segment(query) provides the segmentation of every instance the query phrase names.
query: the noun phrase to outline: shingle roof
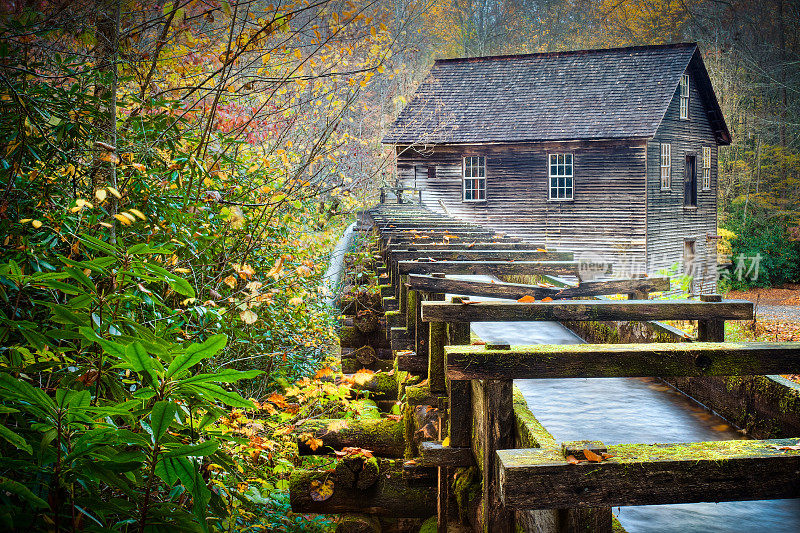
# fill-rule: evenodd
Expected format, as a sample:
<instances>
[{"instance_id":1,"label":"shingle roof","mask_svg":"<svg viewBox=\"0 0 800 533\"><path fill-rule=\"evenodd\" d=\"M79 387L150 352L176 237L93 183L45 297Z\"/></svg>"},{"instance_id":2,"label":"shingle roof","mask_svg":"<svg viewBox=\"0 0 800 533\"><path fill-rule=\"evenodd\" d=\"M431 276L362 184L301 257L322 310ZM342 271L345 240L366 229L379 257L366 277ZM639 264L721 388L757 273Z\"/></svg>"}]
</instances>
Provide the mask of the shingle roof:
<instances>
[{"instance_id":1,"label":"shingle roof","mask_svg":"<svg viewBox=\"0 0 800 533\"><path fill-rule=\"evenodd\" d=\"M721 120L719 109L695 42L682 44L491 57L438 60L383 139L384 144L416 144L510 142L585 139L605 139L654 136L683 74L695 56L705 80L698 85L705 94L704 99ZM723 121L720 129L728 135Z\"/></svg>"}]
</instances>

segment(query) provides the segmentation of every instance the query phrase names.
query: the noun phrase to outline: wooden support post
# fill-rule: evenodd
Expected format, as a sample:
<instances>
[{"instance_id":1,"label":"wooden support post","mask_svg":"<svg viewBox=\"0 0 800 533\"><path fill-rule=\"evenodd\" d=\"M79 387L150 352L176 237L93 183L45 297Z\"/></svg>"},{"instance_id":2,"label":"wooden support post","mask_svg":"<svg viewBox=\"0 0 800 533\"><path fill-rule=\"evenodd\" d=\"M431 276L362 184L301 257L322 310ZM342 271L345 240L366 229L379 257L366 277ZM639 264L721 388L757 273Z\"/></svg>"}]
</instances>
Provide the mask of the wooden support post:
<instances>
[{"instance_id":1,"label":"wooden support post","mask_svg":"<svg viewBox=\"0 0 800 533\"><path fill-rule=\"evenodd\" d=\"M512 380L507 380L471 380L474 433L472 448L479 466L482 484L482 492L478 510L478 532L483 533L510 533L514 531L514 512L504 506L500 500L499 481L496 471L496 451L513 447L513 429L514 425Z\"/></svg>"},{"instance_id":2,"label":"wooden support post","mask_svg":"<svg viewBox=\"0 0 800 533\"><path fill-rule=\"evenodd\" d=\"M406 328L410 337L415 340L415 333L417 313L419 306L418 300L420 294L416 291L407 289L406 319Z\"/></svg>"},{"instance_id":3,"label":"wooden support post","mask_svg":"<svg viewBox=\"0 0 800 533\"><path fill-rule=\"evenodd\" d=\"M407 275L402 275L404 276L399 276L398 282L400 286L399 293L399 300L400 312L403 317L405 317L408 303L407 291L408 293L407 284Z\"/></svg>"},{"instance_id":4,"label":"wooden support post","mask_svg":"<svg viewBox=\"0 0 800 533\"><path fill-rule=\"evenodd\" d=\"M430 391L433 393L445 392L446 388L445 374L444 347L446 343L446 324L442 322L431 322L429 326L428 365L428 379Z\"/></svg>"},{"instance_id":5,"label":"wooden support post","mask_svg":"<svg viewBox=\"0 0 800 533\"><path fill-rule=\"evenodd\" d=\"M429 333L429 323L421 321L421 305L423 301L427 301L430 296L429 293L421 291L417 291L417 296L415 304L414 319L414 330L415 340L414 349L416 354L422 358L422 354L427 354L428 337Z\"/></svg>"},{"instance_id":6,"label":"wooden support post","mask_svg":"<svg viewBox=\"0 0 800 533\"><path fill-rule=\"evenodd\" d=\"M725 330L724 332L725 323L725 319L702 319L698 321L698 340L709 342L724 342L725 338ZM699 299L703 302L722 302L721 294L711 294L709 295L701 295Z\"/></svg>"}]
</instances>

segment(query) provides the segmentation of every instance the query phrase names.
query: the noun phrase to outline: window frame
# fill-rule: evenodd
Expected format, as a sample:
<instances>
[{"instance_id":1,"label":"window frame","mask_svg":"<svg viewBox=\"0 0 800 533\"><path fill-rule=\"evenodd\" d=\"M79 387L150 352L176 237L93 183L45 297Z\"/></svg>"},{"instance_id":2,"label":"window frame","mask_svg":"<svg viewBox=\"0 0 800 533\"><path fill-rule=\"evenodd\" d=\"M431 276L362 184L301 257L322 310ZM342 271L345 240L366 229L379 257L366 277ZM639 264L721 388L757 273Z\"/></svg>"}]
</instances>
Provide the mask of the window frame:
<instances>
[{"instance_id":1,"label":"window frame","mask_svg":"<svg viewBox=\"0 0 800 533\"><path fill-rule=\"evenodd\" d=\"M574 172L575 158L573 152L557 152L555 153L548 153L547 162L547 177L548 201L563 202L574 201ZM554 188L553 184L553 179L564 179L564 186L559 185L557 180ZM558 190L564 189L565 197L558 197ZM564 167L564 174L559 173L559 167ZM558 162L558 156L563 157L563 163ZM557 174L552 174L555 167ZM567 166L569 167L569 173L566 172ZM552 196L555 189L556 197ZM570 196L565 196L568 190ZM557 158L553 164L553 157ZM569 158L569 163L567 163L567 155Z\"/></svg>"},{"instance_id":2,"label":"window frame","mask_svg":"<svg viewBox=\"0 0 800 533\"><path fill-rule=\"evenodd\" d=\"M478 155L466 155L462 157L462 170L461 174L462 180L462 202L473 203L485 203L487 199L487 157ZM480 169L482 160L482 165L483 175L472 176L467 176L467 169L468 165L467 160L478 159L478 165L476 168L474 162L470 161L470 168L475 168ZM477 182L477 186L469 188L473 195L475 191L482 192L482 198L467 198L467 181L472 182Z\"/></svg>"},{"instance_id":3,"label":"window frame","mask_svg":"<svg viewBox=\"0 0 800 533\"><path fill-rule=\"evenodd\" d=\"M682 74L679 86L679 116L680 120L689 120L690 89L690 81L689 74Z\"/></svg>"},{"instance_id":4,"label":"window frame","mask_svg":"<svg viewBox=\"0 0 800 533\"><path fill-rule=\"evenodd\" d=\"M660 187L662 191L672 191L672 174L671 172L672 168L671 143L660 143Z\"/></svg>"},{"instance_id":5,"label":"window frame","mask_svg":"<svg viewBox=\"0 0 800 533\"><path fill-rule=\"evenodd\" d=\"M711 190L711 166L712 152L710 146L703 146L702 151L702 190L707 191Z\"/></svg>"}]
</instances>

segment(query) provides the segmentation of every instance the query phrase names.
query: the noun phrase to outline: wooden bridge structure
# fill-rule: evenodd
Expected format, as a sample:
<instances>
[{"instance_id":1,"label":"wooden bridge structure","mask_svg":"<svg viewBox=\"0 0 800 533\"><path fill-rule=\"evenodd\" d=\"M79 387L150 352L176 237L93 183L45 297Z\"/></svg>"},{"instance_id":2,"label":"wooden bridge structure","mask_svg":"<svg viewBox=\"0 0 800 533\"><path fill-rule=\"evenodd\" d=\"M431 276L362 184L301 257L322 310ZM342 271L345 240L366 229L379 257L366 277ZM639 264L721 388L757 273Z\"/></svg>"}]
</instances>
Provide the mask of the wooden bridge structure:
<instances>
[{"instance_id":1,"label":"wooden bridge structure","mask_svg":"<svg viewBox=\"0 0 800 533\"><path fill-rule=\"evenodd\" d=\"M406 461L380 460L380 482L362 491L348 486L328 501L316 502L306 496L309 484L322 478L317 474L302 474L292 484L292 505L299 512L352 513L399 518L437 516L437 530L443 532L457 523L471 531L501 533L521 530L541 532L612 531L611 506L795 498L800 496L800 438L667 444L630 444L606 446L600 441L556 442L529 411L521 394L513 389L513 379L756 375L800 373L800 343L725 343L725 320L752 320L753 303L707 295L697 300L649 300L649 294L669 290L668 278L589 281L582 279L581 265L566 251L553 251L412 205L381 204L365 213L379 239L382 306L385 313L385 341L394 373L419 374L424 380L397 393L408 409L416 405L431 406L441 421L434 439L405 447ZM544 321L575 322L697 320L699 336L689 342L515 346L471 343L470 322ZM402 429L395 426L367 439L367 428L353 426L349 439L323 425L318 433L328 450L362 444L378 455L397 457L400 452L389 436ZM569 276L578 282L566 285L473 281L444 277L445 275ZM444 298L451 294L508 299L504 301L471 301L463 297ZM627 300L594 298L613 294L627 294ZM355 469L366 476L366 462Z\"/></svg>"}]
</instances>

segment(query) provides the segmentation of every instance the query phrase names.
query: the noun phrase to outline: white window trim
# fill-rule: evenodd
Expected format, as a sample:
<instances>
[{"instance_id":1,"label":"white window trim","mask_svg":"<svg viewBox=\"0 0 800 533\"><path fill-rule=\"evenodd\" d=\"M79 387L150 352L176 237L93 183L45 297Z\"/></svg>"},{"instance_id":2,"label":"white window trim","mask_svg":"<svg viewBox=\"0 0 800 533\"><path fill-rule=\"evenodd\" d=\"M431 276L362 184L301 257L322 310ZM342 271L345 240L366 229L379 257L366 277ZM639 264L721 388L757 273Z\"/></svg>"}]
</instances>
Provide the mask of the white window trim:
<instances>
[{"instance_id":1,"label":"white window trim","mask_svg":"<svg viewBox=\"0 0 800 533\"><path fill-rule=\"evenodd\" d=\"M688 74L684 74L681 78L679 89L679 118L682 120L689 120L690 90L690 80Z\"/></svg>"},{"instance_id":2,"label":"white window trim","mask_svg":"<svg viewBox=\"0 0 800 533\"><path fill-rule=\"evenodd\" d=\"M712 158L711 147L705 146L703 148L702 173L702 190L706 191L711 190L711 160Z\"/></svg>"},{"instance_id":3,"label":"white window trim","mask_svg":"<svg viewBox=\"0 0 800 533\"><path fill-rule=\"evenodd\" d=\"M672 178L671 173L672 164L671 157L671 143L660 143L660 185L662 191L671 191ZM666 179L666 187L665 184L665 177ZM666 158L666 165L665 162L665 156Z\"/></svg>"},{"instance_id":4,"label":"white window trim","mask_svg":"<svg viewBox=\"0 0 800 533\"><path fill-rule=\"evenodd\" d=\"M470 155L462 157L462 170L461 174L462 180L462 202L469 203L485 203L487 194L487 165L485 156ZM483 159L484 176L482 178L478 177L466 177L467 158L475 157ZM480 199L466 199L466 186L467 180L479 180L483 178L483 194L484 198Z\"/></svg>"},{"instance_id":5,"label":"white window trim","mask_svg":"<svg viewBox=\"0 0 800 533\"><path fill-rule=\"evenodd\" d=\"M574 200L574 188L575 184L574 179L574 167L575 161L574 154L570 152L564 152L562 153L549 153L547 159L547 177L548 201L559 202L568 202ZM559 175L551 175L551 157L560 155L564 156L569 155L571 160L570 167L571 172L569 174ZM563 198L552 197L553 188L551 184L551 178L570 178L570 196Z\"/></svg>"}]
</instances>

